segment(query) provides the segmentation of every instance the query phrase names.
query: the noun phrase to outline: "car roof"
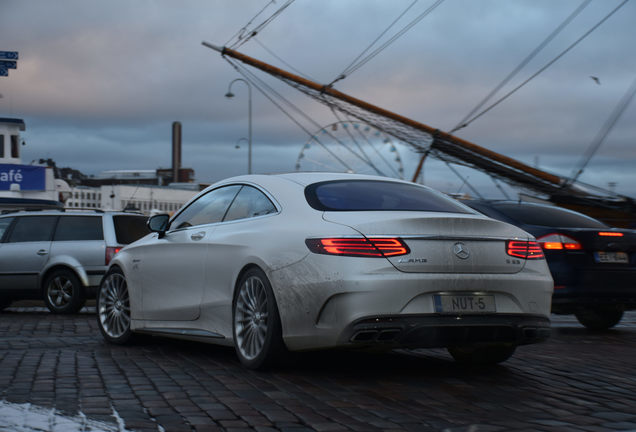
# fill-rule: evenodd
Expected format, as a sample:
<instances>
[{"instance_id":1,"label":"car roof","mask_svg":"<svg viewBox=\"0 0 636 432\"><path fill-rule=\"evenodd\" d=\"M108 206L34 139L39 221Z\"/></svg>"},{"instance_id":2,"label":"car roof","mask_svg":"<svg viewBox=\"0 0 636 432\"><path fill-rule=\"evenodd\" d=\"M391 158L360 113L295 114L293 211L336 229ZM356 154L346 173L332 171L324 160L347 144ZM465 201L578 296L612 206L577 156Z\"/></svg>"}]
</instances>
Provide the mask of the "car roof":
<instances>
[{"instance_id":1,"label":"car roof","mask_svg":"<svg viewBox=\"0 0 636 432\"><path fill-rule=\"evenodd\" d=\"M468 199L459 201L463 202L468 205L471 203L489 205L493 206L500 205L508 205L527 206L543 208L549 208L560 209L566 211L573 211L568 209L551 204L522 201L508 200L484 199Z\"/></svg>"},{"instance_id":2,"label":"car roof","mask_svg":"<svg viewBox=\"0 0 636 432\"><path fill-rule=\"evenodd\" d=\"M110 215L133 215L144 216L142 213L104 210L76 210L70 209L68 210L22 210L4 213L0 215L0 217L20 216L29 215L27 216L35 215L33 216L46 215L68 215L79 216L77 215L86 216L100 216L105 214Z\"/></svg>"},{"instance_id":3,"label":"car roof","mask_svg":"<svg viewBox=\"0 0 636 432\"><path fill-rule=\"evenodd\" d=\"M269 180L278 178L298 184L304 187L311 184L324 181L345 180L368 180L396 182L413 184L411 182L389 177L370 175L346 173L326 172L289 172L291 173L259 174L245 175L227 178L212 185L213 186L230 183L252 182L258 184Z\"/></svg>"}]
</instances>

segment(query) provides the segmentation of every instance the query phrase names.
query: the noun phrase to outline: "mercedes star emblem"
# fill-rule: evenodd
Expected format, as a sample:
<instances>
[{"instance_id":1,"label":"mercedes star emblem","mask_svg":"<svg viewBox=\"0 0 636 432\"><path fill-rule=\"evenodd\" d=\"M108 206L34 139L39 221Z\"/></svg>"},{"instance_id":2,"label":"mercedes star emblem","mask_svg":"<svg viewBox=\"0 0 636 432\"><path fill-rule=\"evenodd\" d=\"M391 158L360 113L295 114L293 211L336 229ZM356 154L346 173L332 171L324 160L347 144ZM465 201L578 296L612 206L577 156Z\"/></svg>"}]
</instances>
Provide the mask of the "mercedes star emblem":
<instances>
[{"instance_id":1,"label":"mercedes star emblem","mask_svg":"<svg viewBox=\"0 0 636 432\"><path fill-rule=\"evenodd\" d=\"M470 255L470 253L465 244L461 242L456 242L453 247L453 251L456 256L461 259L467 259Z\"/></svg>"}]
</instances>

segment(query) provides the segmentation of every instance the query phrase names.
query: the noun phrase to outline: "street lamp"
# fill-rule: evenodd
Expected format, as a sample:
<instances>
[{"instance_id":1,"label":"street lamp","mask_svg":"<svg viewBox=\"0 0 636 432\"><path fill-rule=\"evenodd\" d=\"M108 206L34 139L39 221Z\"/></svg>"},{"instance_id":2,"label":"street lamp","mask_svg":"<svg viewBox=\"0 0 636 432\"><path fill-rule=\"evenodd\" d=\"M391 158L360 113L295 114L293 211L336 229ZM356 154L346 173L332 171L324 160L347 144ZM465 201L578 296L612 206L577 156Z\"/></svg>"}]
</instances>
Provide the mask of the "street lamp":
<instances>
[{"instance_id":1,"label":"street lamp","mask_svg":"<svg viewBox=\"0 0 636 432\"><path fill-rule=\"evenodd\" d=\"M237 81L241 81L247 86L248 90L248 150L248 174L252 174L252 99L251 86L249 82L241 78L237 78L230 82L227 93L226 92L225 97L229 98L233 98L235 95L231 92L231 88L233 84Z\"/></svg>"},{"instance_id":2,"label":"street lamp","mask_svg":"<svg viewBox=\"0 0 636 432\"><path fill-rule=\"evenodd\" d=\"M240 149L240 143L243 141L248 141L248 139L244 137L242 137L237 140L235 144L235 149Z\"/></svg>"}]
</instances>

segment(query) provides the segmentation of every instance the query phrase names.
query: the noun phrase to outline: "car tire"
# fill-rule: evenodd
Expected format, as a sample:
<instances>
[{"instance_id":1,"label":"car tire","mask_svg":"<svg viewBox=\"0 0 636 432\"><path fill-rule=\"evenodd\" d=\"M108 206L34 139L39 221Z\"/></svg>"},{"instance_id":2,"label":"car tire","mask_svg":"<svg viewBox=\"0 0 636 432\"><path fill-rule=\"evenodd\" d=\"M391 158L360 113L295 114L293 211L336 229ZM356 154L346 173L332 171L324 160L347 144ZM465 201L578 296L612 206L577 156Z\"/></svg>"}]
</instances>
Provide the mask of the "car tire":
<instances>
[{"instance_id":1,"label":"car tire","mask_svg":"<svg viewBox=\"0 0 636 432\"><path fill-rule=\"evenodd\" d=\"M98 326L105 340L111 343L118 344L125 344L131 342L133 337L131 326L130 299L126 279L121 269L117 267L113 267L107 273L102 280L97 295L96 302L97 318Z\"/></svg>"},{"instance_id":2,"label":"car tire","mask_svg":"<svg viewBox=\"0 0 636 432\"><path fill-rule=\"evenodd\" d=\"M235 350L242 364L251 369L262 369L275 364L282 360L287 351L282 338L282 331L279 313L270 283L264 272L258 268L252 268L243 274L238 283L234 294L232 319Z\"/></svg>"},{"instance_id":3,"label":"car tire","mask_svg":"<svg viewBox=\"0 0 636 432\"><path fill-rule=\"evenodd\" d=\"M79 279L73 271L66 269L57 269L48 275L45 280L43 286L43 298L47 307L52 313L65 314L70 314L77 313L84 305L86 300L84 289Z\"/></svg>"},{"instance_id":4,"label":"car tire","mask_svg":"<svg viewBox=\"0 0 636 432\"><path fill-rule=\"evenodd\" d=\"M506 345L492 345L494 346L472 347L450 347L447 349L456 362L464 364L481 365L491 365L503 362L509 359L514 353L516 349L516 346Z\"/></svg>"},{"instance_id":5,"label":"car tire","mask_svg":"<svg viewBox=\"0 0 636 432\"><path fill-rule=\"evenodd\" d=\"M606 330L615 326L621 321L624 311L622 307L618 306L599 306L597 307L588 307L582 308L575 312L576 319L589 330L597 331Z\"/></svg>"}]
</instances>

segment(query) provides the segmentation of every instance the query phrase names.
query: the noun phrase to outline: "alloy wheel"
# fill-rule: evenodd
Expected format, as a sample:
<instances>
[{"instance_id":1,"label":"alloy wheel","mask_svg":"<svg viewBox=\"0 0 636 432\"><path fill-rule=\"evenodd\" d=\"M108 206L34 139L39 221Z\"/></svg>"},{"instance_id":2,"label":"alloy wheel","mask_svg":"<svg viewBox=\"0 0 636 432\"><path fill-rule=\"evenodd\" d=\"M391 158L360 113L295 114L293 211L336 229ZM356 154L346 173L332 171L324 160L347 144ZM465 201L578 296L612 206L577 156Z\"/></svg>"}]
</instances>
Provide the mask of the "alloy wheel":
<instances>
[{"instance_id":1,"label":"alloy wheel","mask_svg":"<svg viewBox=\"0 0 636 432\"><path fill-rule=\"evenodd\" d=\"M114 272L107 275L101 285L99 294L98 309L99 322L104 332L110 337L114 339L120 338L126 334L130 329L130 304L128 291L126 281L123 275L119 273Z\"/></svg>"},{"instance_id":2,"label":"alloy wheel","mask_svg":"<svg viewBox=\"0 0 636 432\"><path fill-rule=\"evenodd\" d=\"M256 358L261 352L265 344L268 329L269 319L267 292L262 280L256 276L250 276L241 286L236 301L236 307L234 319L236 342L238 348L243 357L249 360Z\"/></svg>"},{"instance_id":3,"label":"alloy wheel","mask_svg":"<svg viewBox=\"0 0 636 432\"><path fill-rule=\"evenodd\" d=\"M50 303L52 305L56 308L63 308L70 304L73 298L73 283L70 279L63 275L59 275L51 279L47 287L47 296Z\"/></svg>"}]
</instances>

